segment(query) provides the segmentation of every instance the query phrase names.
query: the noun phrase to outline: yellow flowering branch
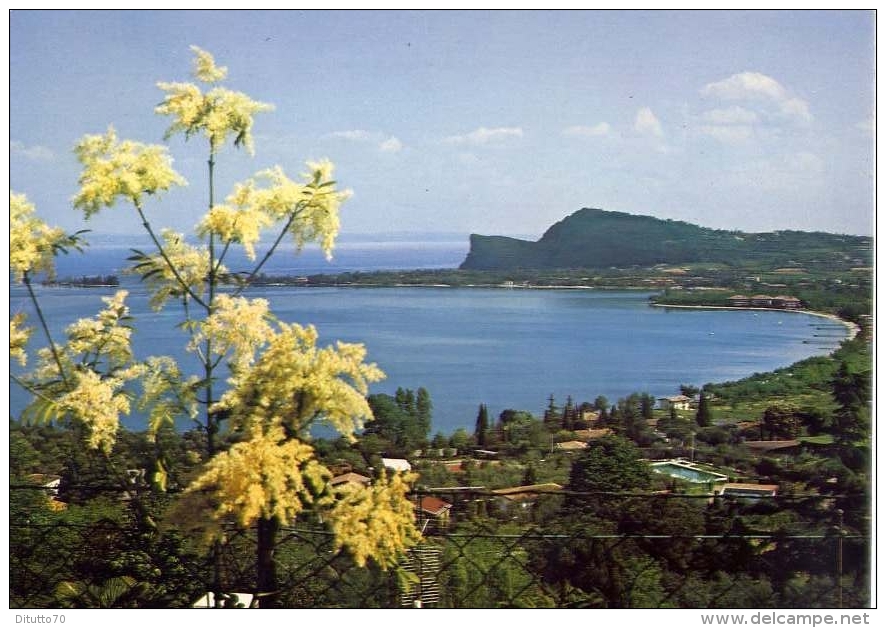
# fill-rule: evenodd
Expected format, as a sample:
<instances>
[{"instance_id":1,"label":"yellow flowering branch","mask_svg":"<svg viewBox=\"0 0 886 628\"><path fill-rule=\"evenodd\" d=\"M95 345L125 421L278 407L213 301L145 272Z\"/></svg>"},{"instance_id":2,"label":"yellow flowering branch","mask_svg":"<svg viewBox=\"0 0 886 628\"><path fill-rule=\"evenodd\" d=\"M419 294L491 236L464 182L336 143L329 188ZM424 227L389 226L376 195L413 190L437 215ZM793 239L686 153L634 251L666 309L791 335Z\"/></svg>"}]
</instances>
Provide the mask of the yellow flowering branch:
<instances>
[{"instance_id":1,"label":"yellow flowering branch","mask_svg":"<svg viewBox=\"0 0 886 628\"><path fill-rule=\"evenodd\" d=\"M26 287L30 298L33 304L42 328L47 339L50 350L59 370L59 373L64 383L67 385L68 381L58 350L56 343L54 341L36 295L33 290L30 278L28 271L24 271L22 280Z\"/></svg>"},{"instance_id":2,"label":"yellow flowering branch","mask_svg":"<svg viewBox=\"0 0 886 628\"><path fill-rule=\"evenodd\" d=\"M239 296L258 274L267 261L270 259L298 216L304 208L303 204L299 203L290 215L288 220L276 238L273 244L268 250L257 265L253 269L234 293L235 296Z\"/></svg>"},{"instance_id":3,"label":"yellow flowering branch","mask_svg":"<svg viewBox=\"0 0 886 628\"><path fill-rule=\"evenodd\" d=\"M189 284L184 280L176 267L170 259L164 248L153 230L139 203L135 205L144 227L151 238L158 251L179 284L194 301L209 311L209 305L195 293Z\"/></svg>"}]
</instances>

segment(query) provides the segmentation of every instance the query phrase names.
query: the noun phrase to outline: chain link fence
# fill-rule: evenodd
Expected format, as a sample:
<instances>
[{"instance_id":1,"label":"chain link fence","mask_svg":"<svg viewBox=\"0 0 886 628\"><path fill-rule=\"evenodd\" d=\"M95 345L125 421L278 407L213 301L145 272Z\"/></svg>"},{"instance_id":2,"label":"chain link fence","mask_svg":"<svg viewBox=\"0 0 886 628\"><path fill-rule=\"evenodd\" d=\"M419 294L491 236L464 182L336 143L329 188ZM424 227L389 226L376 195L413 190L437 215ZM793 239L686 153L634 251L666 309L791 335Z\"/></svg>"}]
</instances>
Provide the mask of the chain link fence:
<instances>
[{"instance_id":1,"label":"chain link fence","mask_svg":"<svg viewBox=\"0 0 886 628\"><path fill-rule=\"evenodd\" d=\"M282 527L275 553L278 604L290 608L692 607L856 607L869 605L870 539L847 531L838 509L852 500L818 495L744 499L699 495L606 493L584 494L558 492L542 487L509 494L481 489L435 489L412 494L423 541L406 554L395 569L359 568L348 555L333 550L333 539L320 523ZM151 518L163 506L154 495L130 495L121 506L119 495L98 497L86 505L30 512L20 504L10 512L10 606L16 608L103 607L248 607L262 604L255 571L255 530L231 530L225 541L209 551ZM42 492L34 487L10 487L18 502ZM799 518L802 512L815 512L815 518Z\"/></svg>"}]
</instances>

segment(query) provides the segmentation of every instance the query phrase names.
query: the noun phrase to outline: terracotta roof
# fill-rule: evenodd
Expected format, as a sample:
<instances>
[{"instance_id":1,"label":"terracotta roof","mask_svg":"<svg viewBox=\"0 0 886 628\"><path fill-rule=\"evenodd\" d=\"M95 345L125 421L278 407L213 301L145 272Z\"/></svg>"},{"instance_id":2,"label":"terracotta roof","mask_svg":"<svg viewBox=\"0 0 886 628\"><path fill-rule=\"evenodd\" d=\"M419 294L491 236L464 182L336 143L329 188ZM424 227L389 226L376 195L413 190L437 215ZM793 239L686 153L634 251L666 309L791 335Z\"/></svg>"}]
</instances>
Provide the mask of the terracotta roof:
<instances>
[{"instance_id":1,"label":"terracotta roof","mask_svg":"<svg viewBox=\"0 0 886 628\"><path fill-rule=\"evenodd\" d=\"M452 505L435 496L423 496L418 505L421 511L433 516L440 516L450 509Z\"/></svg>"}]
</instances>

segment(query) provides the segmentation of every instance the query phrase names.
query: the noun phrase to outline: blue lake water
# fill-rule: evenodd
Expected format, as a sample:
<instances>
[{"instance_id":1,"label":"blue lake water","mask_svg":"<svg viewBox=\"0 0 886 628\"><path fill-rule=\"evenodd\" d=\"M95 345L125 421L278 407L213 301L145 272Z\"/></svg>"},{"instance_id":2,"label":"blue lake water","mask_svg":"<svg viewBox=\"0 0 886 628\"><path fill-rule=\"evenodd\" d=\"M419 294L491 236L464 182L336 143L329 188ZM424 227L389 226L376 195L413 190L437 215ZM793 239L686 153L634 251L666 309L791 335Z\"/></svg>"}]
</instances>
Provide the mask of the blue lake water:
<instances>
[{"instance_id":1,"label":"blue lake water","mask_svg":"<svg viewBox=\"0 0 886 628\"><path fill-rule=\"evenodd\" d=\"M832 351L846 334L842 325L820 317L792 312L671 309L648 306L648 292L581 290L403 288L270 288L250 289L249 296L269 298L274 313L283 321L315 324L324 344L338 340L366 343L370 358L386 372L388 379L373 386L373 392L393 392L398 387L429 389L434 406L432 429L449 434L460 426L472 430L479 403L486 403L493 417L508 407L541 414L551 393L561 405L569 394L578 402L604 395L612 402L633 392L648 392L656 396L676 394L679 385L731 380L788 365L803 358ZM371 260L355 252L354 263L340 266L334 271L432 267L441 259L441 267L455 267L465 254L461 246L437 243L429 255L423 246L370 246ZM164 312L139 315L135 321L134 347L138 356L169 354L186 361L193 358L182 352L186 336L176 328L179 312L171 303ZM55 335L77 317L93 315L101 306L100 297L114 292L109 289L39 288L40 300ZM134 279L124 279L133 313L146 312L147 294ZM107 272L123 266L110 266L107 250L79 270L68 270L69 274ZM12 286L9 311L31 311L23 289ZM11 413L15 414L27 400L14 383L11 387ZM129 428L142 429L142 420L131 416L125 422ZM317 272L294 265L288 272Z\"/></svg>"}]
</instances>

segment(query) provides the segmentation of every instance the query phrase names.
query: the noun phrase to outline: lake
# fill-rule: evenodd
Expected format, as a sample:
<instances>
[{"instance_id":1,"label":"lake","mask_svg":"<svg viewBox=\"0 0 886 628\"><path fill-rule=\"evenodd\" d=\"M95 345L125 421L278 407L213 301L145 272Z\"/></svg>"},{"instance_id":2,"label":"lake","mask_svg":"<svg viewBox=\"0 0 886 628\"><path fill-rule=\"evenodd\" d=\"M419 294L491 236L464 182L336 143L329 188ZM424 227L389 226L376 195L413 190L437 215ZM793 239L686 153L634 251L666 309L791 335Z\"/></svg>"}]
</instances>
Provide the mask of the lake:
<instances>
[{"instance_id":1,"label":"lake","mask_svg":"<svg viewBox=\"0 0 886 628\"><path fill-rule=\"evenodd\" d=\"M324 345L338 340L366 343L370 358L386 372L387 379L373 386L373 392L393 393L397 387L429 389L433 403L433 430L448 434L462 426L472 431L479 404L486 403L493 418L507 407L542 414L551 393L561 406L569 394L578 403L604 394L611 403L636 391L661 396L677 394L679 385L725 381L779 368L810 356L826 354L836 348L847 332L840 323L805 313L737 310L672 309L649 306L649 292L624 291L456 288L319 288L263 287L250 290L248 295L270 299L274 313L284 321L316 325ZM187 340L177 328L178 310L170 304L164 312L143 314L135 320L134 348L138 356L165 354L191 359L180 350ZM55 335L77 317L93 315L101 306L100 298L112 289L39 288L40 300ZM398 245L369 247L376 263L339 267L335 271L435 267L434 263L420 264L422 247L409 244L410 253ZM134 279L123 278L133 313L146 312L147 294ZM11 287L10 311L31 311L23 289ZM11 411L14 415L27 401L17 385L11 384ZM93 262L69 273L109 272L120 267ZM436 243L435 258L455 257L456 250ZM145 423L132 416L123 422L132 429L142 429Z\"/></svg>"}]
</instances>

